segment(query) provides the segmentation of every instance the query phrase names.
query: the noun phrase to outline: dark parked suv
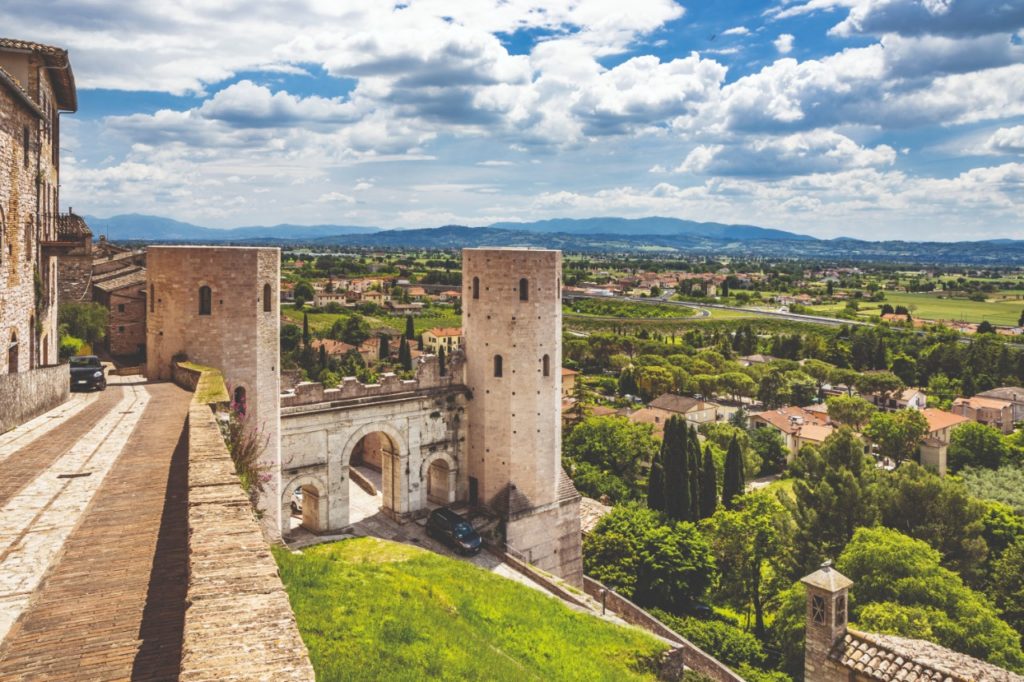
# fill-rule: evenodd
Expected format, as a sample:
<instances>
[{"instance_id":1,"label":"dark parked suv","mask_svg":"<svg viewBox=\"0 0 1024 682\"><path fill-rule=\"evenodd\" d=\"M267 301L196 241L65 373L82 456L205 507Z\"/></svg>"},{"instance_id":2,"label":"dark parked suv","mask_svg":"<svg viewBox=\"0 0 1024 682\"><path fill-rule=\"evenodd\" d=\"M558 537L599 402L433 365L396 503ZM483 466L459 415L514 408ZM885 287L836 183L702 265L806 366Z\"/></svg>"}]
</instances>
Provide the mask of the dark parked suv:
<instances>
[{"instance_id":1,"label":"dark parked suv","mask_svg":"<svg viewBox=\"0 0 1024 682\"><path fill-rule=\"evenodd\" d=\"M427 519L426 530L428 536L440 540L462 554L472 555L480 552L482 541L479 535L468 521L454 511L442 507L432 511Z\"/></svg>"},{"instance_id":2,"label":"dark parked suv","mask_svg":"<svg viewBox=\"0 0 1024 682\"><path fill-rule=\"evenodd\" d=\"M71 390L90 389L97 389L102 390L106 388L105 372L98 357L91 355L89 356L75 356L70 359L70 370Z\"/></svg>"}]
</instances>

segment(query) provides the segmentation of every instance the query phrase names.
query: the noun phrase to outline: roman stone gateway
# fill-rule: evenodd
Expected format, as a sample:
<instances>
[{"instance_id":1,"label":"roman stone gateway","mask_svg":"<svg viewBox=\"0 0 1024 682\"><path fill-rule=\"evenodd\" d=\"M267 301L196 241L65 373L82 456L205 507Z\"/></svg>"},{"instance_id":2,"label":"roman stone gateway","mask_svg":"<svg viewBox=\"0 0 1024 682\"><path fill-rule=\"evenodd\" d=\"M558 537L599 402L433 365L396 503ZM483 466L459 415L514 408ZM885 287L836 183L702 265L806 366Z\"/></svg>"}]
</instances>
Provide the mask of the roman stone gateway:
<instances>
[{"instance_id":1,"label":"roman stone gateway","mask_svg":"<svg viewBox=\"0 0 1024 682\"><path fill-rule=\"evenodd\" d=\"M219 369L233 395L245 401L247 422L266 440L261 460L266 473L263 496L259 503L266 530L271 537L278 536L283 522L280 516L280 419L279 314L280 251L276 248L169 246L149 246L147 253L147 377L152 380L170 380L174 360L186 355L190 361Z\"/></svg>"}]
</instances>

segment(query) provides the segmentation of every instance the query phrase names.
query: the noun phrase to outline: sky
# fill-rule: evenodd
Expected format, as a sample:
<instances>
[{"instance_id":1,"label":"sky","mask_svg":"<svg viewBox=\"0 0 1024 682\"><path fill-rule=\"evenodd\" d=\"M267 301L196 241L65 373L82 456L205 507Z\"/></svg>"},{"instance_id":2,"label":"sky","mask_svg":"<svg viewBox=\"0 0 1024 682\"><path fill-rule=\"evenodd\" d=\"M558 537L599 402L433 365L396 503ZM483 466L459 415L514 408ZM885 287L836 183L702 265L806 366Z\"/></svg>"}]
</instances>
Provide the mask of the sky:
<instances>
[{"instance_id":1,"label":"sky","mask_svg":"<svg viewBox=\"0 0 1024 682\"><path fill-rule=\"evenodd\" d=\"M675 2L671 0L219 0L5 0L0 6L0 33L69 49L79 91L79 112L62 116L62 205L92 216L144 212L213 227L286 223L424 227L566 217L659 216L775 227L825 238L948 240L1024 237L1024 0L731 0Z\"/></svg>"}]
</instances>

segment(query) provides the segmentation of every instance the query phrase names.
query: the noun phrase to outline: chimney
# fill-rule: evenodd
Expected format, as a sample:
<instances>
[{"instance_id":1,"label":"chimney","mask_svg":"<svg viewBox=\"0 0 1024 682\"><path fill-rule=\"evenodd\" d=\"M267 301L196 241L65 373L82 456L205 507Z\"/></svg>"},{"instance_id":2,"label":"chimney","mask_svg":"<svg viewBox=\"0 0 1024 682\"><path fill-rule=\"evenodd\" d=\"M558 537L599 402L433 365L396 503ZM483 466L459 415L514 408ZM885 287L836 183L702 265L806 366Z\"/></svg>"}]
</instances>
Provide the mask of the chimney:
<instances>
[{"instance_id":1,"label":"chimney","mask_svg":"<svg viewBox=\"0 0 1024 682\"><path fill-rule=\"evenodd\" d=\"M854 583L833 568L831 560L823 562L819 570L805 577L800 581L806 586L807 602L805 640L805 682L825 682L830 679L828 657L834 645L845 637L847 628L848 589Z\"/></svg>"}]
</instances>

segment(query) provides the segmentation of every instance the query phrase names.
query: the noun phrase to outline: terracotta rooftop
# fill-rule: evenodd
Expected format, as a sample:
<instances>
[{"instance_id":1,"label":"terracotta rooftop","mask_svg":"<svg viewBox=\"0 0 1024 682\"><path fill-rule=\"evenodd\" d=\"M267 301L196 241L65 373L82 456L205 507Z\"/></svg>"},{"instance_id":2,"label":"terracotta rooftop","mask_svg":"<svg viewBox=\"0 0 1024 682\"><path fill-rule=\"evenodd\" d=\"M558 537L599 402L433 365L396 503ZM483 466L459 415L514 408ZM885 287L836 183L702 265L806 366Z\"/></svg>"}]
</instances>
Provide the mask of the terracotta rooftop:
<instances>
[{"instance_id":1,"label":"terracotta rooftop","mask_svg":"<svg viewBox=\"0 0 1024 682\"><path fill-rule=\"evenodd\" d=\"M923 640L849 630L844 638L835 644L829 656L844 667L854 671L868 679L886 682L933 682L1024 682L1024 677L972 657Z\"/></svg>"},{"instance_id":2,"label":"terracotta rooftop","mask_svg":"<svg viewBox=\"0 0 1024 682\"><path fill-rule=\"evenodd\" d=\"M457 327L443 328L440 327L427 330L427 332L437 337L443 337L462 336L463 330Z\"/></svg>"},{"instance_id":3,"label":"terracotta rooftop","mask_svg":"<svg viewBox=\"0 0 1024 682\"><path fill-rule=\"evenodd\" d=\"M956 399L953 404L958 405L966 404L974 409L983 408L1001 410L1013 404L1009 401L996 398L991 398L977 395L969 398L961 397Z\"/></svg>"},{"instance_id":4,"label":"terracotta rooftop","mask_svg":"<svg viewBox=\"0 0 1024 682\"><path fill-rule=\"evenodd\" d=\"M58 215L58 235L61 241L75 240L92 237L92 233L84 219L76 214L69 212L70 213Z\"/></svg>"},{"instance_id":5,"label":"terracotta rooftop","mask_svg":"<svg viewBox=\"0 0 1024 682\"><path fill-rule=\"evenodd\" d=\"M819 443L823 442L834 433L834 428L830 425L825 425L814 423L805 423L799 429L798 434L799 438Z\"/></svg>"},{"instance_id":6,"label":"terracotta rooftop","mask_svg":"<svg viewBox=\"0 0 1024 682\"><path fill-rule=\"evenodd\" d=\"M0 51L33 52L41 56L49 67L55 67L48 70L54 81L54 89L59 109L66 111L77 112L77 94L74 77L71 67L67 51L61 48L22 40L6 38L0 38Z\"/></svg>"},{"instance_id":7,"label":"terracotta rooftop","mask_svg":"<svg viewBox=\"0 0 1024 682\"><path fill-rule=\"evenodd\" d=\"M561 374L564 378L564 376L571 376L578 375L579 372L571 369L563 367L561 370Z\"/></svg>"},{"instance_id":8,"label":"terracotta rooftop","mask_svg":"<svg viewBox=\"0 0 1024 682\"><path fill-rule=\"evenodd\" d=\"M669 393L665 393L658 397L649 404L649 407L682 414L689 412L695 409L703 409L705 404L698 399Z\"/></svg>"},{"instance_id":9,"label":"terracotta rooftop","mask_svg":"<svg viewBox=\"0 0 1024 682\"><path fill-rule=\"evenodd\" d=\"M825 425L825 418L819 414L797 406L788 406L778 409L752 414L750 418L759 418L786 433L794 433L799 430L801 425L794 418L799 418L803 420L803 424L812 424Z\"/></svg>"},{"instance_id":10,"label":"terracotta rooftop","mask_svg":"<svg viewBox=\"0 0 1024 682\"><path fill-rule=\"evenodd\" d=\"M324 338L326 339L315 339L311 344L313 348L319 350L320 347L324 347L326 355L344 355L349 351L355 349L355 346L337 340Z\"/></svg>"},{"instance_id":11,"label":"terracotta rooftop","mask_svg":"<svg viewBox=\"0 0 1024 682\"><path fill-rule=\"evenodd\" d=\"M926 408L921 411L928 423L928 432L930 433L963 423L970 420L966 417L935 408Z\"/></svg>"},{"instance_id":12,"label":"terracotta rooftop","mask_svg":"<svg viewBox=\"0 0 1024 682\"><path fill-rule=\"evenodd\" d=\"M121 273L117 276L100 282L94 280L93 285L94 287L103 291L110 292L132 286L146 285L147 275L145 270L140 268L126 273Z\"/></svg>"}]
</instances>

